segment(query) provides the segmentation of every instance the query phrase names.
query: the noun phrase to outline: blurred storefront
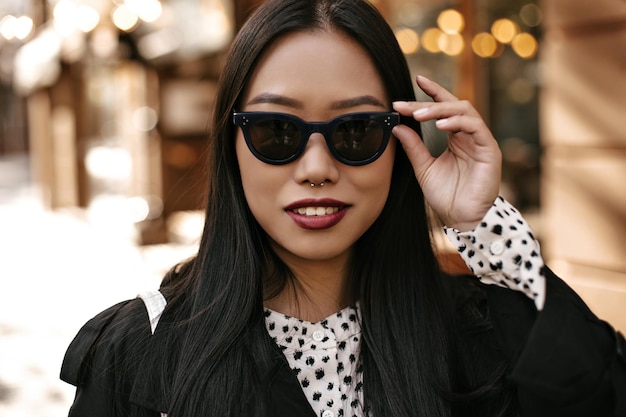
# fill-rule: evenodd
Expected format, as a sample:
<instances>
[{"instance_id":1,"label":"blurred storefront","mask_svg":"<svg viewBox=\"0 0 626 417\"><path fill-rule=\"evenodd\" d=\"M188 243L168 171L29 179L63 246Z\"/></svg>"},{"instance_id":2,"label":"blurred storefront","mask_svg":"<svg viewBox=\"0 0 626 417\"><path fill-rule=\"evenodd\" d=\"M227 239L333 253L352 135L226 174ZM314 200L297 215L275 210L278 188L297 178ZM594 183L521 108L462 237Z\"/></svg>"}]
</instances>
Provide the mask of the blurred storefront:
<instances>
[{"instance_id":1,"label":"blurred storefront","mask_svg":"<svg viewBox=\"0 0 626 417\"><path fill-rule=\"evenodd\" d=\"M3 75L3 108L10 108L15 115L4 113L0 152L7 153L19 149L29 151L33 176L50 208L77 206L86 208L89 218L144 244L167 241L165 219L174 212L200 207L204 180L200 162L211 110L212 90L219 72L220 55L227 48L235 29L233 5L229 0L171 0L163 4L157 0L114 1L108 0L6 1L0 2Z\"/></svg>"},{"instance_id":2,"label":"blurred storefront","mask_svg":"<svg viewBox=\"0 0 626 417\"><path fill-rule=\"evenodd\" d=\"M216 83L227 47L248 13L260 0L0 0L0 159L17 154L28 155L31 176L48 208L80 207L88 219L141 245L171 242L192 242L201 231L199 213L205 193L204 151ZM572 275L582 291L605 316L618 317L614 310L626 304L626 264L623 250L626 231L626 136L620 126L625 90L626 3L620 0L594 2L550 0L538 4L535 0L376 0L376 4L392 25L413 71L430 77L476 105L500 142L505 159L503 194L526 213L541 237L547 257L566 275ZM426 125L426 138L433 152L439 152L446 140L430 125ZM603 308L604 299L611 299L612 308ZM612 320L626 330L626 323L618 318Z\"/></svg>"},{"instance_id":3,"label":"blurred storefront","mask_svg":"<svg viewBox=\"0 0 626 417\"><path fill-rule=\"evenodd\" d=\"M184 212L201 207L204 187L203 150L208 131L214 90L224 53L234 33L258 0L35 0L25 1L3 0L0 4L2 57L3 121L0 131L0 152L6 154L17 151L29 152L35 182L41 186L49 208L76 206L87 208L90 217L144 243L162 242L181 234L167 228L167 219L184 217ZM515 1L503 6L494 1L465 0L459 3L447 0L410 1L379 0L375 3L392 24L414 71L434 78L463 97L473 101L501 139L508 159L506 175L507 196L528 210L535 210L539 202L538 186L537 41L540 35L541 9L533 2ZM446 141L430 125L426 139L437 153Z\"/></svg>"}]
</instances>

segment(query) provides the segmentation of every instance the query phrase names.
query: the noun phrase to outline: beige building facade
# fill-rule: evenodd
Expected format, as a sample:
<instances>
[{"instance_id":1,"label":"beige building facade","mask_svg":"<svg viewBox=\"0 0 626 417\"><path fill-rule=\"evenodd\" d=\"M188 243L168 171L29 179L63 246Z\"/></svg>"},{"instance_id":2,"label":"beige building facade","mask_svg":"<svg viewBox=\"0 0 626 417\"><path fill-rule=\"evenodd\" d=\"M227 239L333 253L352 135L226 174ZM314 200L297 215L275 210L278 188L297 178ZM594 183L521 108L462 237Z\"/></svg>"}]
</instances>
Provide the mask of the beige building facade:
<instances>
[{"instance_id":1,"label":"beige building facade","mask_svg":"<svg viewBox=\"0 0 626 417\"><path fill-rule=\"evenodd\" d=\"M549 265L579 293L595 313L609 321L622 332L626 332L626 3L622 0L544 0L542 6L545 16L540 62L543 76L540 106L540 134L543 153L541 189L541 232L544 254Z\"/></svg>"}]
</instances>

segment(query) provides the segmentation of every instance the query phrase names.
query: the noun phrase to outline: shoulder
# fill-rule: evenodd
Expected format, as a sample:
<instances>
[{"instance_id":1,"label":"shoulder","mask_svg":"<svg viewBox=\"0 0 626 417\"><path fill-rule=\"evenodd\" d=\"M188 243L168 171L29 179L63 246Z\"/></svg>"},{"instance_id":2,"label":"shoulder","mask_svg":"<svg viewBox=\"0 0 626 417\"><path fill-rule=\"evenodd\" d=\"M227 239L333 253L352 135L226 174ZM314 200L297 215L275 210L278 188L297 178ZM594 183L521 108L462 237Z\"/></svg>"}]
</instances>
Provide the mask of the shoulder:
<instances>
[{"instance_id":1,"label":"shoulder","mask_svg":"<svg viewBox=\"0 0 626 417\"><path fill-rule=\"evenodd\" d=\"M79 331L67 349L61 371L61 379L73 385L77 386L89 379L89 375L97 366L111 367L114 363L124 366L125 358L132 359L133 353L141 350L141 346L145 345L151 334L150 323L145 303L139 298L121 302L103 311L88 321Z\"/></svg>"}]
</instances>

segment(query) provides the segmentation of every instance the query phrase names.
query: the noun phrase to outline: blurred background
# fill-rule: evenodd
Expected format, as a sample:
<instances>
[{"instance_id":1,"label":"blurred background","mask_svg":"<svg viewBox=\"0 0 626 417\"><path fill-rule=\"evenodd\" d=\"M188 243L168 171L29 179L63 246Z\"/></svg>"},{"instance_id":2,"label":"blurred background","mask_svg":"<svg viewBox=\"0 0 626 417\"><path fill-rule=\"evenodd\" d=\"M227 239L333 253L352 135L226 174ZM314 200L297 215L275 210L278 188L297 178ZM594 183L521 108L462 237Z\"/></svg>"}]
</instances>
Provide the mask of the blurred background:
<instances>
[{"instance_id":1,"label":"blurred background","mask_svg":"<svg viewBox=\"0 0 626 417\"><path fill-rule=\"evenodd\" d=\"M84 321L117 301L133 297L140 291L156 288L165 269L193 254L203 225L202 210L205 188L205 146L217 79L232 37L259 0L0 0L0 416L66 416L74 390L57 379L65 349ZM392 25L413 73L426 75L476 105L500 142L504 157L502 194L524 212L539 237L547 263L570 283L597 313L619 329L626 331L626 134L623 127L626 111L626 0L510 0L378 0L374 2ZM432 152L440 152L443 139L430 124L424 132ZM443 239L438 239L448 269L458 264Z\"/></svg>"}]
</instances>

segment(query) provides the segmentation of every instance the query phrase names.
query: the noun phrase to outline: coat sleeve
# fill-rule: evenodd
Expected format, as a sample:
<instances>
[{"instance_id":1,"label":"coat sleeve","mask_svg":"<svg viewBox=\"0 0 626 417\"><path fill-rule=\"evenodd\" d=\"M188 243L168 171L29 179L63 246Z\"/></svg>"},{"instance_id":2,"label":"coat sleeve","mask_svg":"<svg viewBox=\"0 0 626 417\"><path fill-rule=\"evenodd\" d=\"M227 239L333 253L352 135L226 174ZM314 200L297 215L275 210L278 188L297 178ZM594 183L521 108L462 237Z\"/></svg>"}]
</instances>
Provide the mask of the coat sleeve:
<instances>
[{"instance_id":1,"label":"coat sleeve","mask_svg":"<svg viewBox=\"0 0 626 417\"><path fill-rule=\"evenodd\" d=\"M69 346L64 358L61 370L61 379L77 387L75 398L68 417L97 417L158 416L159 414L137 407L128 400L142 355L143 348L149 339L151 333L147 312L142 301L137 299L120 303L102 312L90 320L83 326Z\"/></svg>"},{"instance_id":2,"label":"coat sleeve","mask_svg":"<svg viewBox=\"0 0 626 417\"><path fill-rule=\"evenodd\" d=\"M510 377L516 387L522 417L577 417L626 417L626 344L622 335L605 322L596 317L573 290L546 268L546 299L544 309L539 313L530 299L521 293L490 285L485 287L490 312L499 340L508 356L511 367Z\"/></svg>"}]
</instances>

